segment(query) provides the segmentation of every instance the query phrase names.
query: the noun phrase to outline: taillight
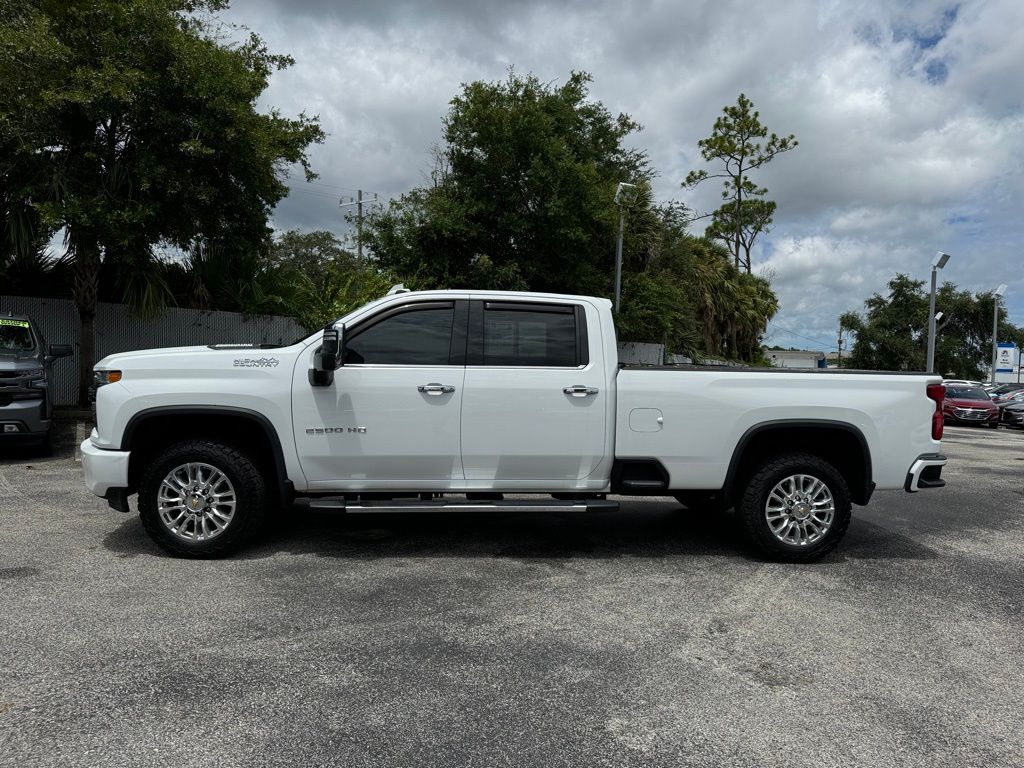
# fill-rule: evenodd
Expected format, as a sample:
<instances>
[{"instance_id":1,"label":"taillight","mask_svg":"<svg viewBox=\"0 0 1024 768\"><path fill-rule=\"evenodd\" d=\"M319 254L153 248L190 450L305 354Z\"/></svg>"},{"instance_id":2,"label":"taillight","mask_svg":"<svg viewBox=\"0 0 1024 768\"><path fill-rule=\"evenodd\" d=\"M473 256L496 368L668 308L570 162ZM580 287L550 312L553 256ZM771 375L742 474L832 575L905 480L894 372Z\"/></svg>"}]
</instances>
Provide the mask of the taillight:
<instances>
[{"instance_id":1,"label":"taillight","mask_svg":"<svg viewBox=\"0 0 1024 768\"><path fill-rule=\"evenodd\" d=\"M932 384L926 386L926 391L927 397L935 402L935 409L932 419L932 438L935 440L941 440L943 435L944 417L942 412L946 389L944 385L940 384Z\"/></svg>"}]
</instances>

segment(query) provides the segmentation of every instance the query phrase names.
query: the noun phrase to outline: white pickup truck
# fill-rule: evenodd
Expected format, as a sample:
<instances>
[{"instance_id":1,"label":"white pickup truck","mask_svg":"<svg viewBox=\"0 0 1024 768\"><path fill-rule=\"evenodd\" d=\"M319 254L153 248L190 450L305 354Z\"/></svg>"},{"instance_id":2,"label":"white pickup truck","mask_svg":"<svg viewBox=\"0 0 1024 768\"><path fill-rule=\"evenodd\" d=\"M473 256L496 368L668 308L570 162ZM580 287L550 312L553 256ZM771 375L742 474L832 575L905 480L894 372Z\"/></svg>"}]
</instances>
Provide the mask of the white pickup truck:
<instances>
[{"instance_id":1,"label":"white pickup truck","mask_svg":"<svg viewBox=\"0 0 1024 768\"><path fill-rule=\"evenodd\" d=\"M585 296L485 291L391 292L295 344L274 348L220 345L140 351L109 356L97 365L96 429L81 446L86 486L123 513L135 492L143 526L160 546L176 556L224 555L248 541L272 508L287 509L297 496L316 506L354 512L471 511L584 511L617 507L609 495L674 496L684 505L717 510L734 509L750 542L763 556L792 561L812 561L834 548L848 528L852 504L867 504L875 489L940 488L943 386L935 375L709 367L635 367L619 365L610 301Z\"/></svg>"}]
</instances>

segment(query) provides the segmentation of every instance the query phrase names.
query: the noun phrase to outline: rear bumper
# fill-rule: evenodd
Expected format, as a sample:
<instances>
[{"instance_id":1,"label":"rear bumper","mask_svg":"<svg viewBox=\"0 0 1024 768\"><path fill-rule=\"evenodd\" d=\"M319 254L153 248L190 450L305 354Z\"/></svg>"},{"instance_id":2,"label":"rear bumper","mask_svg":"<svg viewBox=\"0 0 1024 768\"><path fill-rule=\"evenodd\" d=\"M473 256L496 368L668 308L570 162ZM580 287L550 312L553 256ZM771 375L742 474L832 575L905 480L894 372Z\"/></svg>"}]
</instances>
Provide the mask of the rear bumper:
<instances>
[{"instance_id":1,"label":"rear bumper","mask_svg":"<svg viewBox=\"0 0 1024 768\"><path fill-rule=\"evenodd\" d=\"M912 493L919 490L944 487L945 482L941 477L941 471L948 460L944 455L933 453L931 454L923 454L916 459L909 468L904 485L904 490Z\"/></svg>"},{"instance_id":2,"label":"rear bumper","mask_svg":"<svg viewBox=\"0 0 1024 768\"><path fill-rule=\"evenodd\" d=\"M112 490L126 491L128 486L128 467L130 452L106 450L95 447L89 438L81 443L82 462L85 478L85 485L94 495L110 499Z\"/></svg>"}]
</instances>

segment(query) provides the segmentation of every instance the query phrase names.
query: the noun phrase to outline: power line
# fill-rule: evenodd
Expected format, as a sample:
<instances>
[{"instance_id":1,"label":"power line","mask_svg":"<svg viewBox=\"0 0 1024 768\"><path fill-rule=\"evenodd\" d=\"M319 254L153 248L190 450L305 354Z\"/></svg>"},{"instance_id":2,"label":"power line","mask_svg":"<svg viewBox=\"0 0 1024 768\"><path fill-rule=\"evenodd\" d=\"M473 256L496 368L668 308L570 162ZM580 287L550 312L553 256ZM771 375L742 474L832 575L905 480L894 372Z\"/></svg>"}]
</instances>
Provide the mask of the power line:
<instances>
[{"instance_id":1,"label":"power line","mask_svg":"<svg viewBox=\"0 0 1024 768\"><path fill-rule=\"evenodd\" d=\"M328 188L348 192L356 192L357 189L332 184L315 180L311 181L305 181L306 184Z\"/></svg>"},{"instance_id":2,"label":"power line","mask_svg":"<svg viewBox=\"0 0 1024 768\"><path fill-rule=\"evenodd\" d=\"M820 340L805 336L786 328L775 322L773 325L786 333L828 348L832 349L835 345L831 343L824 342Z\"/></svg>"}]
</instances>

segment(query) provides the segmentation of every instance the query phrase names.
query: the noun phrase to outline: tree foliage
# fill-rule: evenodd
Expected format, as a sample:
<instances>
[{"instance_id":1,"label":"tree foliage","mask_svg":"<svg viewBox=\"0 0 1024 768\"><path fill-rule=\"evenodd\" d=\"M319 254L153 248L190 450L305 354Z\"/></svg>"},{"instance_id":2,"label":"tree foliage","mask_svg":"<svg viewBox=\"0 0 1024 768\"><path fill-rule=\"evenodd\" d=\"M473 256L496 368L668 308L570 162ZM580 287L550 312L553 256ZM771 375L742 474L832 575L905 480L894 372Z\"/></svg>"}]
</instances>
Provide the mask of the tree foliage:
<instances>
[{"instance_id":1,"label":"tree foliage","mask_svg":"<svg viewBox=\"0 0 1024 768\"><path fill-rule=\"evenodd\" d=\"M25 0L0 5L0 149L3 159L5 233L10 241L14 220L35 221L26 231L65 230L73 275L73 293L82 320L80 394L84 400L93 361L93 323L102 263L121 262L124 294L150 311L167 297L166 286L146 280L161 271L152 264L153 245L163 242L187 249L196 242L259 249L268 239L267 217L272 207L288 192L284 180L289 165L298 164L311 176L305 150L324 136L314 117L286 118L275 110L259 113L255 105L273 71L289 66L291 58L271 53L255 34L238 43L224 40L214 14L227 4L218 0Z\"/></svg>"},{"instance_id":2,"label":"tree foliage","mask_svg":"<svg viewBox=\"0 0 1024 768\"><path fill-rule=\"evenodd\" d=\"M615 115L588 97L589 75L575 71L562 86L541 83L536 77L512 74L498 83L473 82L461 88L443 122L443 144L436 150L430 184L410 191L370 218L364 233L378 265L419 288L465 287L613 295L615 242L620 214L625 215L622 309L616 320L620 339L666 343L671 350L699 358L709 355L749 360L759 357L759 340L778 303L766 280L740 273L720 246L686 234L687 211L681 205L655 206L649 183L653 175L644 152L626 147L626 141L639 127L628 115ZM621 180L636 184L635 194L616 205L615 190Z\"/></svg>"},{"instance_id":3,"label":"tree foliage","mask_svg":"<svg viewBox=\"0 0 1024 768\"><path fill-rule=\"evenodd\" d=\"M650 174L645 154L626 147L624 140L640 127L626 115L612 115L601 103L588 100L589 75L575 71L563 85L554 86L512 73L503 82L470 82L453 100L443 122L443 146L437 150L432 185L413 190L370 217L366 239L382 266L429 286L548 290L554 288L607 293L613 260L614 227L619 215L613 199L618 181L643 182Z\"/></svg>"},{"instance_id":4,"label":"tree foliage","mask_svg":"<svg viewBox=\"0 0 1024 768\"><path fill-rule=\"evenodd\" d=\"M794 136L781 137L771 132L762 124L752 102L741 92L735 106L725 106L722 115L716 119L711 136L697 142L705 162L719 162L717 171L696 170L689 173L683 183L683 187L693 187L709 179L723 179L722 204L711 216L713 220L706 233L708 237L724 241L733 254L735 267L751 272L751 250L756 238L770 227L776 207L776 202L764 199L768 189L756 185L748 175L772 160L777 155L791 150L799 144Z\"/></svg>"},{"instance_id":5,"label":"tree foliage","mask_svg":"<svg viewBox=\"0 0 1024 768\"><path fill-rule=\"evenodd\" d=\"M864 317L851 311L840 316L840 325L857 335L848 360L849 367L873 370L926 370L929 297L923 281L914 280L904 274L898 274L889 282L887 295L875 294L866 300ZM980 378L990 365L992 350L992 324L995 311L994 298L991 293L974 293L960 289L947 281L936 292L936 310L944 313L944 323L936 336L935 367L937 372L972 379ZM999 341L1012 341L1020 345L1024 342L1024 329L1007 322L1005 311L1000 307Z\"/></svg>"}]
</instances>

